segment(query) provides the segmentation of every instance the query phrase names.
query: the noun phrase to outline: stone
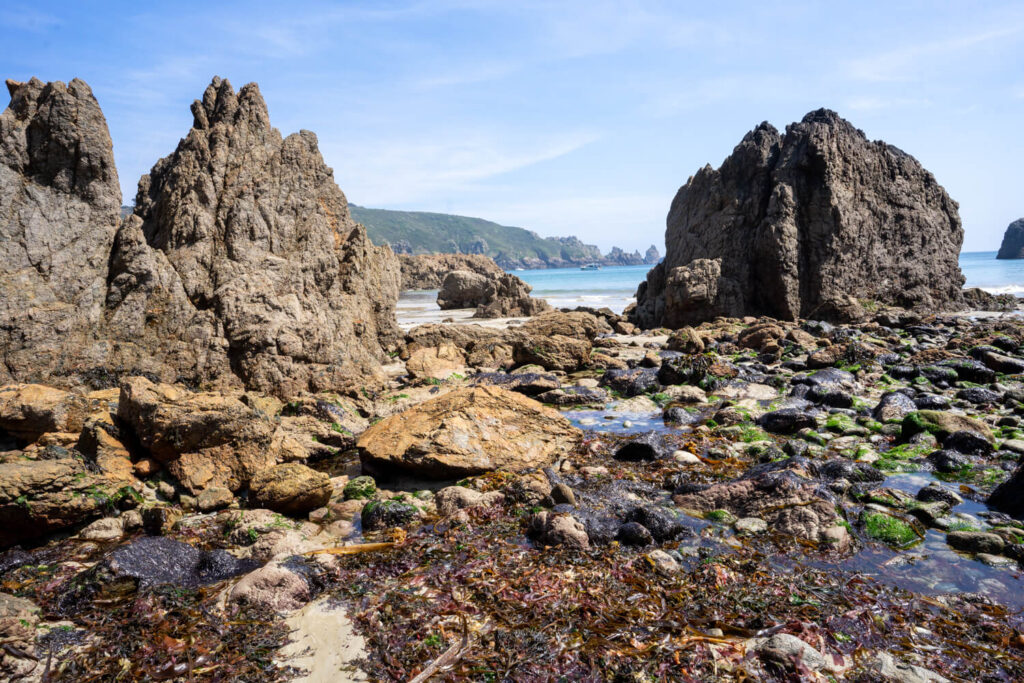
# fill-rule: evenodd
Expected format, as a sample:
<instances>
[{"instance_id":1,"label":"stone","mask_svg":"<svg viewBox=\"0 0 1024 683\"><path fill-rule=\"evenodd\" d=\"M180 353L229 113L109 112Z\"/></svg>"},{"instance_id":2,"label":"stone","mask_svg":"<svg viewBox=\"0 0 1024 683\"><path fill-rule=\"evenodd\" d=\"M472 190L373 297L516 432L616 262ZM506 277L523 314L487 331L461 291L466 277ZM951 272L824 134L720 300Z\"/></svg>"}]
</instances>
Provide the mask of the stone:
<instances>
[{"instance_id":1,"label":"stone","mask_svg":"<svg viewBox=\"0 0 1024 683\"><path fill-rule=\"evenodd\" d=\"M996 509L1019 519L1024 518L1024 464L1018 466L1008 479L995 488L987 501L990 506Z\"/></svg>"},{"instance_id":2,"label":"stone","mask_svg":"<svg viewBox=\"0 0 1024 683\"><path fill-rule=\"evenodd\" d=\"M645 554L647 559L658 573L671 574L680 570L680 564L674 557L664 550L658 549Z\"/></svg>"},{"instance_id":3,"label":"stone","mask_svg":"<svg viewBox=\"0 0 1024 683\"><path fill-rule=\"evenodd\" d=\"M629 441L618 448L613 457L617 460L633 462L642 461L652 461L664 457L670 451L657 431L651 431Z\"/></svg>"},{"instance_id":4,"label":"stone","mask_svg":"<svg viewBox=\"0 0 1024 683\"><path fill-rule=\"evenodd\" d=\"M941 440L956 432L963 431L972 432L981 436L990 443L995 444L995 439L989 426L979 420L962 415L945 411L933 410L919 410L904 417L902 433L905 439L923 431L928 431Z\"/></svg>"},{"instance_id":5,"label":"stone","mask_svg":"<svg viewBox=\"0 0 1024 683\"><path fill-rule=\"evenodd\" d=\"M606 371L600 380L602 385L625 396L630 397L652 392L660 387L659 380L659 371L651 368L638 368L634 369L614 369Z\"/></svg>"},{"instance_id":6,"label":"stone","mask_svg":"<svg viewBox=\"0 0 1024 683\"><path fill-rule=\"evenodd\" d=\"M373 478L369 476L363 475L354 478L347 482L343 489L343 496L344 500L352 500L369 499L373 498L377 490L376 484Z\"/></svg>"},{"instance_id":7,"label":"stone","mask_svg":"<svg viewBox=\"0 0 1024 683\"><path fill-rule=\"evenodd\" d=\"M952 548L966 552L975 553L1000 554L1006 544L1005 540L997 534L984 532L960 531L952 531L947 534L946 541Z\"/></svg>"},{"instance_id":8,"label":"stone","mask_svg":"<svg viewBox=\"0 0 1024 683\"><path fill-rule=\"evenodd\" d=\"M796 408L785 408L768 412L758 418L758 424L767 432L782 434L792 434L806 428L813 429L817 423L814 417Z\"/></svg>"},{"instance_id":9,"label":"stone","mask_svg":"<svg viewBox=\"0 0 1024 683\"><path fill-rule=\"evenodd\" d=\"M223 509L230 506L234 501L234 496L228 489L219 487L212 487L203 490L196 496L196 508L201 512L207 513Z\"/></svg>"},{"instance_id":10,"label":"stone","mask_svg":"<svg viewBox=\"0 0 1024 683\"><path fill-rule=\"evenodd\" d=\"M374 373L399 335L393 314L400 281L399 263L389 248L372 246L363 227L351 220L345 198L320 155L315 134L305 130L284 138L271 126L266 106L256 84L247 84L236 93L228 81L216 77L192 108L193 126L173 154L159 161L140 181L134 214L122 224L113 252L110 292L107 297L112 323L137 335L148 351L166 353L165 362L179 366L177 347L187 339L210 339L210 368L197 372L195 355L183 357L182 373L235 375L246 387L286 397L303 390L322 391L347 386ZM164 312L158 324L144 324L158 306ZM167 306L168 289L185 294ZM148 257L156 264L148 273L143 260Z\"/></svg>"},{"instance_id":11,"label":"stone","mask_svg":"<svg viewBox=\"0 0 1024 683\"><path fill-rule=\"evenodd\" d=\"M82 396L56 388L35 384L16 384L0 387L0 430L29 443L36 441L43 434L54 432L76 433L82 430L86 418L90 411L90 402Z\"/></svg>"},{"instance_id":12,"label":"stone","mask_svg":"<svg viewBox=\"0 0 1024 683\"><path fill-rule=\"evenodd\" d=\"M653 543L653 538L649 530L641 524L637 522L628 522L620 526L616 534L616 540L627 546L635 546L640 547L649 545Z\"/></svg>"},{"instance_id":13,"label":"stone","mask_svg":"<svg viewBox=\"0 0 1024 683\"><path fill-rule=\"evenodd\" d=\"M134 433L142 447L168 470L189 492L194 494L210 487L224 487L235 493L244 487L255 474L276 464L277 456L273 449L276 427L270 419L249 407L237 398L212 392L193 393L175 386L153 383L142 377L131 377L122 383L117 417Z\"/></svg>"},{"instance_id":14,"label":"stone","mask_svg":"<svg viewBox=\"0 0 1024 683\"><path fill-rule=\"evenodd\" d=\"M547 391L536 396L536 400L546 404L551 404L559 406L567 406L604 404L610 399L608 394L604 389L573 386Z\"/></svg>"},{"instance_id":15,"label":"stone","mask_svg":"<svg viewBox=\"0 0 1024 683\"><path fill-rule=\"evenodd\" d=\"M406 362L406 369L410 377L414 379L425 379L446 380L454 374L467 374L465 353L453 344L444 344L438 347L419 348L412 352Z\"/></svg>"},{"instance_id":16,"label":"stone","mask_svg":"<svg viewBox=\"0 0 1024 683\"><path fill-rule=\"evenodd\" d=\"M1006 229L999 249L996 258L999 259L1017 259L1024 258L1024 217L1010 223Z\"/></svg>"},{"instance_id":17,"label":"stone","mask_svg":"<svg viewBox=\"0 0 1024 683\"><path fill-rule=\"evenodd\" d=\"M107 123L90 87L81 80L45 83L34 78L24 83L6 81L12 100L0 116L0 265L0 354L5 359L0 372L0 382L20 381L75 384L67 376L80 368L102 363L103 351L96 338L104 317L110 253L120 218L121 193Z\"/></svg>"},{"instance_id":18,"label":"stone","mask_svg":"<svg viewBox=\"0 0 1024 683\"><path fill-rule=\"evenodd\" d=\"M554 410L524 396L495 387L461 388L382 420L365 431L357 443L363 465L371 470L389 473L405 472L438 479L459 478L496 470L517 471L550 464L557 456L571 452L582 442L582 433Z\"/></svg>"},{"instance_id":19,"label":"stone","mask_svg":"<svg viewBox=\"0 0 1024 683\"><path fill-rule=\"evenodd\" d=\"M131 479L117 479L93 471L81 457L62 449L63 452L53 452L54 458L33 460L21 459L0 463L0 548L5 548L15 543L31 540L104 515L118 501L133 502L138 494L132 486L139 486Z\"/></svg>"},{"instance_id":20,"label":"stone","mask_svg":"<svg viewBox=\"0 0 1024 683\"><path fill-rule=\"evenodd\" d=\"M930 670L898 660L892 655L886 652L879 652L869 667L872 674L878 676L879 679L888 683L951 683L948 679Z\"/></svg>"},{"instance_id":21,"label":"stone","mask_svg":"<svg viewBox=\"0 0 1024 683\"><path fill-rule=\"evenodd\" d=\"M543 545L556 546L565 546L570 548L585 549L590 548L590 542L586 529L582 523L570 515L553 513L548 511L542 511L532 516L529 523L528 532L530 536Z\"/></svg>"},{"instance_id":22,"label":"stone","mask_svg":"<svg viewBox=\"0 0 1024 683\"><path fill-rule=\"evenodd\" d=\"M500 277L505 272L490 258L481 254L424 254L420 255L402 254L397 252L401 269L401 290L429 290L440 289L446 276L453 271L468 271L487 277Z\"/></svg>"},{"instance_id":23,"label":"stone","mask_svg":"<svg viewBox=\"0 0 1024 683\"><path fill-rule=\"evenodd\" d=\"M101 542L108 542L120 539L124 533L124 524L122 519L118 517L106 517L97 520L89 524L79 533L79 537L85 540Z\"/></svg>"},{"instance_id":24,"label":"stone","mask_svg":"<svg viewBox=\"0 0 1024 683\"><path fill-rule=\"evenodd\" d=\"M692 327L685 326L671 333L666 343L666 348L670 350L677 351L688 354L696 354L703 353L705 348L704 340L697 333Z\"/></svg>"},{"instance_id":25,"label":"stone","mask_svg":"<svg viewBox=\"0 0 1024 683\"><path fill-rule=\"evenodd\" d=\"M480 318L517 317L537 315L552 308L543 300L530 297L531 287L513 274L503 272L486 274L464 270L455 270L447 274L442 281L437 300L439 307L443 310L469 308L476 308L473 317Z\"/></svg>"},{"instance_id":26,"label":"stone","mask_svg":"<svg viewBox=\"0 0 1024 683\"><path fill-rule=\"evenodd\" d=\"M872 142L834 112L822 109L810 113L781 133L766 122L749 132L718 170L702 167L677 193L667 219L665 259L641 283L631 321L643 327L676 327L722 316L766 315L783 320L806 318L849 320L863 316L862 300L931 312L961 308L963 279L957 260L963 236L957 205L915 158L884 142Z\"/></svg>"},{"instance_id":27,"label":"stone","mask_svg":"<svg viewBox=\"0 0 1024 683\"><path fill-rule=\"evenodd\" d=\"M541 336L533 335L514 339L513 345L513 359L518 364L535 364L546 370L555 371L574 372L590 366L592 345L589 341L562 335Z\"/></svg>"},{"instance_id":28,"label":"stone","mask_svg":"<svg viewBox=\"0 0 1024 683\"><path fill-rule=\"evenodd\" d=\"M457 511L470 507L479 506L487 506L497 504L504 500L504 496L501 492L495 491L485 493L460 486L451 486L441 489L435 496L435 503L440 514L446 516L453 514Z\"/></svg>"},{"instance_id":29,"label":"stone","mask_svg":"<svg viewBox=\"0 0 1024 683\"><path fill-rule=\"evenodd\" d=\"M768 638L759 638L748 641L748 649L756 653L765 662L779 667L787 671L796 671L807 670L829 674L839 674L849 669L852 664L844 655L824 656L816 649L796 636L785 633L778 633Z\"/></svg>"},{"instance_id":30,"label":"stone","mask_svg":"<svg viewBox=\"0 0 1024 683\"><path fill-rule=\"evenodd\" d=\"M738 534L743 535L755 535L767 532L768 528L768 524L762 519L755 517L745 517L737 520L733 523L733 527Z\"/></svg>"},{"instance_id":31,"label":"stone","mask_svg":"<svg viewBox=\"0 0 1024 683\"><path fill-rule=\"evenodd\" d=\"M264 607L279 612L290 612L303 606L312 598L309 585L303 577L279 563L272 562L243 576L231 589L229 596L230 602L241 602Z\"/></svg>"},{"instance_id":32,"label":"stone","mask_svg":"<svg viewBox=\"0 0 1024 683\"><path fill-rule=\"evenodd\" d=\"M272 510L291 516L303 516L315 509L326 505L333 493L329 475L312 469L300 463L285 463L257 472L249 482L249 497L251 505Z\"/></svg>"},{"instance_id":33,"label":"stone","mask_svg":"<svg viewBox=\"0 0 1024 683\"><path fill-rule=\"evenodd\" d=\"M885 422L901 420L908 414L917 410L917 406L912 399L902 392L892 391L882 395L872 414L875 420L881 422Z\"/></svg>"},{"instance_id":34,"label":"stone","mask_svg":"<svg viewBox=\"0 0 1024 683\"><path fill-rule=\"evenodd\" d=\"M839 524L834 503L818 494L814 484L804 478L797 462L771 463L771 466L787 468L782 470L752 471L742 479L713 485L701 491L674 496L673 500L679 507L703 515L714 510L727 510L738 518L757 517L765 521L772 531L819 542L828 542L827 530ZM844 550L842 545L837 549Z\"/></svg>"}]
</instances>

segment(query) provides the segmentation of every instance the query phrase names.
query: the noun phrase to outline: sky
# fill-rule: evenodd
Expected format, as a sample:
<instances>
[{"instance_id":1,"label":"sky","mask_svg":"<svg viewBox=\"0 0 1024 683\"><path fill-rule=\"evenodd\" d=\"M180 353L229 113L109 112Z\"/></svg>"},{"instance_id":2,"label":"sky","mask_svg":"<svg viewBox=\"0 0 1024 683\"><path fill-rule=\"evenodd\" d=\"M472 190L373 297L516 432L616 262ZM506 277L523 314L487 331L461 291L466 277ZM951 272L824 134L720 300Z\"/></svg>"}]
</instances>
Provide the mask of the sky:
<instances>
[{"instance_id":1,"label":"sky","mask_svg":"<svg viewBox=\"0 0 1024 683\"><path fill-rule=\"evenodd\" d=\"M676 191L700 166L720 164L747 131L766 119L780 129L820 106L834 109L874 139L884 139L916 157L960 204L966 251L994 250L1008 224L1024 213L1024 2L903 2L628 2L533 0L437 0L426 2L186 2L162 3L4 0L0 7L0 75L17 80L84 80L90 84L108 120L125 201L132 202L139 177L173 149L192 123L189 107L216 74L237 87L255 80L266 99L272 122L285 135L303 128L317 132L321 151L350 202L369 207L458 213L532 229L543 235L574 235L605 248L643 249L653 243L663 250L666 211Z\"/></svg>"}]
</instances>

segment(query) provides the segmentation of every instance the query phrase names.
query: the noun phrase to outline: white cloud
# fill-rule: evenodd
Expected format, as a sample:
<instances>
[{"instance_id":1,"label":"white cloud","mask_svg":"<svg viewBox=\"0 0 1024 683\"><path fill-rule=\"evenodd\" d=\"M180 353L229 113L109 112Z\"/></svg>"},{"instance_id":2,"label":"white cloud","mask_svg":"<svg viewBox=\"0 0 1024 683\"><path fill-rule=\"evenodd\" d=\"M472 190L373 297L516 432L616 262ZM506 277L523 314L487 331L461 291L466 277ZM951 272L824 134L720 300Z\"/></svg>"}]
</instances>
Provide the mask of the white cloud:
<instances>
[{"instance_id":1,"label":"white cloud","mask_svg":"<svg viewBox=\"0 0 1024 683\"><path fill-rule=\"evenodd\" d=\"M393 138L383 143L378 141L352 145L339 141L321 145L328 164L334 159L343 160L334 167L339 184L356 203L374 206L385 206L436 199L439 193L476 191L479 183L504 174L567 155L599 139L597 132L582 130L568 132L555 136L525 138L520 134L505 132L461 132L458 138L450 134L431 142L423 142L424 138L399 140Z\"/></svg>"}]
</instances>

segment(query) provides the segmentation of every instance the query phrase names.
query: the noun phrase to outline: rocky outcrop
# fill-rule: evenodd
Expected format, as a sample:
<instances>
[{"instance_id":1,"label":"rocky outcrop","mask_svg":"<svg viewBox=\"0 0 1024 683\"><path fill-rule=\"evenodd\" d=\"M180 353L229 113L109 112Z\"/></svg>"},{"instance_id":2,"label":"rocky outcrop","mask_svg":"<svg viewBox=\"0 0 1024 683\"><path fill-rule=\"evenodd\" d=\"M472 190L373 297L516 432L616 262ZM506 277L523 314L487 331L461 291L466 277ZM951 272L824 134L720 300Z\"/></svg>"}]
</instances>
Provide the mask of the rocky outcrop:
<instances>
[{"instance_id":1,"label":"rocky outcrop","mask_svg":"<svg viewBox=\"0 0 1024 683\"><path fill-rule=\"evenodd\" d=\"M571 452L582 441L582 433L554 410L523 396L494 386L458 390L428 401L377 423L364 432L357 444L364 467L383 474L409 473L436 479L451 479L497 470L518 471L550 464L557 456Z\"/></svg>"},{"instance_id":2,"label":"rocky outcrop","mask_svg":"<svg viewBox=\"0 0 1024 683\"><path fill-rule=\"evenodd\" d=\"M209 339L209 357L187 358L183 371L194 372L204 360L225 361L246 387L288 395L307 388L319 390L341 385L372 371L396 336L394 309L399 283L399 266L389 249L372 246L363 228L350 218L346 201L318 151L316 135L306 130L283 138L270 124L268 111L256 84L248 84L236 93L228 81L216 78L192 107L194 125L173 154L159 161L140 182L135 214L122 225L112 260L111 289L108 299L117 328L134 330L147 347L161 349L161 340L169 336L176 340ZM138 252L148 252L154 267L140 272ZM167 320L168 293L183 316ZM166 364L178 365L178 350L166 349ZM171 292L159 284L173 274ZM149 322L159 312L160 324Z\"/></svg>"},{"instance_id":3,"label":"rocky outcrop","mask_svg":"<svg viewBox=\"0 0 1024 683\"><path fill-rule=\"evenodd\" d=\"M140 182L135 211L119 225L120 194L106 125L96 100L84 82L8 84L13 100L0 118L0 209L6 217L0 248L0 350L6 358L0 379L63 385L114 386L121 375L145 374L159 379L225 387L241 385L278 394L341 388L373 374L399 337L393 313L399 285L399 264L389 249L372 246L363 228L350 218L346 201L319 153L315 135L305 130L284 138L270 125L267 109L255 83L235 92L228 81L216 78L193 108L194 125L173 154L160 161Z\"/></svg>"},{"instance_id":4,"label":"rocky outcrop","mask_svg":"<svg viewBox=\"0 0 1024 683\"><path fill-rule=\"evenodd\" d=\"M1005 231L1001 245L996 257L998 259L1017 259L1024 258L1024 217L1011 223Z\"/></svg>"},{"instance_id":5,"label":"rocky outcrop","mask_svg":"<svg viewBox=\"0 0 1024 683\"><path fill-rule=\"evenodd\" d=\"M812 318L849 319L859 317L861 304L889 304L932 312L961 307L963 278L957 263L963 236L957 204L913 157L884 142L873 142L834 112L819 109L782 133L764 122L748 134L718 169L703 167L680 189L673 202L667 220L665 260L653 269L638 290L633 320L644 327L675 327L720 316L768 315L781 319Z\"/></svg>"},{"instance_id":6,"label":"rocky outcrop","mask_svg":"<svg viewBox=\"0 0 1024 683\"><path fill-rule=\"evenodd\" d=\"M90 87L80 80L46 83L33 79L26 83L7 81L12 101L0 116L0 326L1 382L22 381L73 372L77 361L93 351L95 328L102 322L110 251L118 225L121 196L107 124Z\"/></svg>"},{"instance_id":7,"label":"rocky outcrop","mask_svg":"<svg viewBox=\"0 0 1024 683\"><path fill-rule=\"evenodd\" d=\"M661 257L659 251L655 245L651 245L646 251L644 257L644 263L651 265L657 264Z\"/></svg>"},{"instance_id":8,"label":"rocky outcrop","mask_svg":"<svg viewBox=\"0 0 1024 683\"><path fill-rule=\"evenodd\" d=\"M469 254L430 254L426 255L399 255L402 277L401 290L426 290L439 289L446 276L453 271L468 271L487 277L500 277L504 272L493 260L486 256Z\"/></svg>"},{"instance_id":9,"label":"rocky outcrop","mask_svg":"<svg viewBox=\"0 0 1024 683\"><path fill-rule=\"evenodd\" d=\"M475 318L485 318L532 316L550 310L551 306L543 300L530 297L531 287L514 275L503 272L499 275L482 275L471 271L455 270L444 277L437 299L438 305L444 310L476 307Z\"/></svg>"},{"instance_id":10,"label":"rocky outcrop","mask_svg":"<svg viewBox=\"0 0 1024 683\"><path fill-rule=\"evenodd\" d=\"M613 246L611 250L605 256L602 260L605 265L617 266L642 265L646 263L644 258L638 250L631 253L627 253L617 246Z\"/></svg>"}]
</instances>

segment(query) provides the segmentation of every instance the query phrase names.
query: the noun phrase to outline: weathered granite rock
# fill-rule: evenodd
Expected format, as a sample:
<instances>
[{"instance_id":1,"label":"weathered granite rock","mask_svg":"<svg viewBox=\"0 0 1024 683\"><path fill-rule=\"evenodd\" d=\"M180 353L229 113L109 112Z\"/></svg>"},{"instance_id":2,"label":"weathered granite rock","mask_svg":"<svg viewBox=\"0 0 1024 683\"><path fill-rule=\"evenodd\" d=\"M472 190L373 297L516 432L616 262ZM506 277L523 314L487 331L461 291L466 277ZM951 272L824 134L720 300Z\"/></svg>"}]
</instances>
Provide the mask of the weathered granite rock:
<instances>
[{"instance_id":1,"label":"weathered granite rock","mask_svg":"<svg viewBox=\"0 0 1024 683\"><path fill-rule=\"evenodd\" d=\"M327 504L333 491L329 476L325 473L314 470L300 463L284 463L256 473L250 481L250 504L256 507L265 508L293 516L301 516Z\"/></svg>"},{"instance_id":2,"label":"weathered granite rock","mask_svg":"<svg viewBox=\"0 0 1024 683\"><path fill-rule=\"evenodd\" d=\"M0 350L6 358L0 378L63 385L115 386L122 375L145 374L158 379L224 387L241 385L281 395L341 388L372 375L399 338L393 312L400 279L398 262L389 249L374 247L349 214L347 203L319 153L315 135L306 130L283 139L270 124L266 106L255 83L236 93L227 81L216 78L193 107L194 125L172 155L158 162L140 182L135 211L118 226L121 199L106 124L91 91L83 82L8 84L13 100L0 118L0 212L9 217L0 228Z\"/></svg>"},{"instance_id":3,"label":"weathered granite rock","mask_svg":"<svg viewBox=\"0 0 1024 683\"><path fill-rule=\"evenodd\" d=\"M90 402L83 397L63 390L36 384L17 384L0 387L0 430L29 442L35 441L42 434L52 432L76 433L81 431L89 411Z\"/></svg>"},{"instance_id":4,"label":"weathered granite rock","mask_svg":"<svg viewBox=\"0 0 1024 683\"><path fill-rule=\"evenodd\" d=\"M473 272L488 277L499 277L505 273L490 257L477 254L434 254L410 255L400 254L399 259L401 266L401 290L426 290L439 289L446 276L453 271L464 271Z\"/></svg>"},{"instance_id":5,"label":"weathered granite rock","mask_svg":"<svg viewBox=\"0 0 1024 683\"><path fill-rule=\"evenodd\" d=\"M1024 218L1021 218L1009 224L1004 234L996 259L1017 259L1024 258Z\"/></svg>"},{"instance_id":6,"label":"weathered granite rock","mask_svg":"<svg viewBox=\"0 0 1024 683\"><path fill-rule=\"evenodd\" d=\"M860 300L931 311L960 308L963 279L957 260L963 236L957 205L914 158L884 142L873 142L832 111L818 109L787 128L784 135L765 122L749 133L717 170L707 166L697 172L676 194L667 220L665 261L653 269L638 290L633 320L644 327L675 327L719 316L769 315L784 320L806 317L852 320L861 314Z\"/></svg>"},{"instance_id":7,"label":"weathered granite rock","mask_svg":"<svg viewBox=\"0 0 1024 683\"><path fill-rule=\"evenodd\" d=\"M346 201L319 153L315 134L305 130L284 138L270 124L267 108L255 84L249 84L236 93L228 81L216 78L192 107L194 125L173 154L161 160L140 181L135 212L122 226L112 260L109 306L118 329L132 329L147 349L163 352L166 365L207 376L204 360L220 366L225 360L246 387L289 396L302 389L322 390L346 384L376 368L386 347L398 339L393 313L400 277L397 259L388 248L373 247L362 227L351 220ZM136 262L148 247L156 268L140 272ZM189 341L196 357L162 340ZM148 324L159 313L159 324ZM182 289L189 305L181 302Z\"/></svg>"},{"instance_id":8,"label":"weathered granite rock","mask_svg":"<svg viewBox=\"0 0 1024 683\"><path fill-rule=\"evenodd\" d=\"M0 463L0 549L21 541L31 539L99 517L123 496L133 496L124 489L134 480L113 478L90 470L85 461L72 451L51 446L45 459L32 460L26 459Z\"/></svg>"},{"instance_id":9,"label":"weathered granite rock","mask_svg":"<svg viewBox=\"0 0 1024 683\"><path fill-rule=\"evenodd\" d=\"M583 434L554 410L522 395L495 387L478 387L457 390L425 402L379 422L365 431L357 443L364 467L383 474L410 473L437 479L459 478L496 470L516 471L550 464L558 455L568 453L578 446Z\"/></svg>"},{"instance_id":10,"label":"weathered granite rock","mask_svg":"<svg viewBox=\"0 0 1024 683\"><path fill-rule=\"evenodd\" d=\"M25 84L7 80L12 102L0 116L0 326L1 381L41 381L75 371L94 352L96 326L102 322L110 251L120 218L121 195L106 121L88 85L81 81L45 83L34 78Z\"/></svg>"},{"instance_id":11,"label":"weathered granite rock","mask_svg":"<svg viewBox=\"0 0 1024 683\"><path fill-rule=\"evenodd\" d=\"M124 380L118 405L118 417L135 435L140 445L159 462L192 494L209 487L223 487L235 492L246 485L257 473L274 465L278 458L274 447L275 425L269 418L246 405L237 398L215 393L193 393L170 385L153 383L141 376Z\"/></svg>"},{"instance_id":12,"label":"weathered granite rock","mask_svg":"<svg viewBox=\"0 0 1024 683\"><path fill-rule=\"evenodd\" d=\"M474 318L485 318L531 316L550 310L550 306L544 300L530 298L531 287L514 275L508 273L486 274L464 270L457 270L449 273L444 277L437 299L438 304L442 310L476 307Z\"/></svg>"}]
</instances>

